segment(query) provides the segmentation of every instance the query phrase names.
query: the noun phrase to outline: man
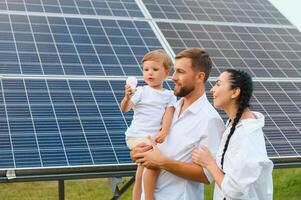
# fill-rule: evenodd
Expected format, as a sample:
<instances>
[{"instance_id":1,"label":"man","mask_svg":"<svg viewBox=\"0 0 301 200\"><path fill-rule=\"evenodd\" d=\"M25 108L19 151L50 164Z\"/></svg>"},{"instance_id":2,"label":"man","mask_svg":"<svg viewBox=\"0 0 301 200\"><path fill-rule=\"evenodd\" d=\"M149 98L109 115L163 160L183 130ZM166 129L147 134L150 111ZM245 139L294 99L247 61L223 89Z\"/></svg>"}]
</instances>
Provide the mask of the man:
<instances>
[{"instance_id":1,"label":"man","mask_svg":"<svg viewBox=\"0 0 301 200\"><path fill-rule=\"evenodd\" d=\"M205 84L211 71L212 63L210 57L204 50L197 48L189 48L177 54L172 79L174 82L174 94L179 97L183 97L175 104L175 111L170 131L164 143L150 146L142 145L137 146L132 152L133 159L145 166L149 168L157 168L161 169L155 192L155 199L158 200L198 200L203 199L204 188L202 183L208 184L210 180L209 174L201 167L192 162L192 151L202 145L206 145L215 156L224 128L223 122L219 115L207 99L205 92ZM144 199L144 194L141 198Z\"/></svg>"}]
</instances>

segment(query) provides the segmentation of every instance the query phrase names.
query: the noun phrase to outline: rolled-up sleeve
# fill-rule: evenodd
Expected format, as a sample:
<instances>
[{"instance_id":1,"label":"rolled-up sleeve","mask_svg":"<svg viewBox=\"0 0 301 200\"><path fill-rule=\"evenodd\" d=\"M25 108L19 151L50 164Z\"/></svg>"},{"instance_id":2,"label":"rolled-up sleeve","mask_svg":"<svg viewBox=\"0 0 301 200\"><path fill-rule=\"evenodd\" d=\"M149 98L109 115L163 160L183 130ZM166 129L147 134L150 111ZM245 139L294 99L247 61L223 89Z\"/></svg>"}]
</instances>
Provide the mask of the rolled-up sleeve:
<instances>
[{"instance_id":1,"label":"rolled-up sleeve","mask_svg":"<svg viewBox=\"0 0 301 200\"><path fill-rule=\"evenodd\" d=\"M212 155L212 158L215 158L217 153L219 144L223 133L225 128L223 121L219 118L213 118L208 121L206 129L206 133L205 137L207 137L200 141L202 141L200 145L200 146L203 145L207 146L210 151ZM213 179L211 175L208 170L204 168L204 172L209 182L212 182Z\"/></svg>"},{"instance_id":2,"label":"rolled-up sleeve","mask_svg":"<svg viewBox=\"0 0 301 200\"><path fill-rule=\"evenodd\" d=\"M167 106L168 107L172 107L173 106L174 107L175 102L176 104L177 99L175 95L174 96L173 91L172 93L171 91L169 100Z\"/></svg>"}]
</instances>

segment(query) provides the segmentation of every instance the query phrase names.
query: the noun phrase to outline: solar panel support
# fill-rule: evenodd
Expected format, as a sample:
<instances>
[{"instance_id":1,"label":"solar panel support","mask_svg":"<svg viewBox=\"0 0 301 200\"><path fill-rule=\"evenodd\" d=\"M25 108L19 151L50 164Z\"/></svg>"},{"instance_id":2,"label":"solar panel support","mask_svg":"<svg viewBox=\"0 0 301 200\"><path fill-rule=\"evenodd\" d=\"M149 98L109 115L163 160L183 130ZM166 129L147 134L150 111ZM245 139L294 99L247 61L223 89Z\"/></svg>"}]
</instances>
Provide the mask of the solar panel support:
<instances>
[{"instance_id":1,"label":"solar panel support","mask_svg":"<svg viewBox=\"0 0 301 200\"><path fill-rule=\"evenodd\" d=\"M112 177L114 178L109 178L109 181L112 189L113 195L111 199L111 200L115 200L119 199L120 196L134 183L135 179L135 177L132 177L128 182L123 185L123 187L119 188L118 184L121 184L122 182L122 177Z\"/></svg>"},{"instance_id":2,"label":"solar panel support","mask_svg":"<svg viewBox=\"0 0 301 200\"><path fill-rule=\"evenodd\" d=\"M280 158L271 158L271 160L272 160L274 164L274 168L276 169L287 168L300 168L301 166L301 157L282 157Z\"/></svg>"},{"instance_id":3,"label":"solar panel support","mask_svg":"<svg viewBox=\"0 0 301 200\"><path fill-rule=\"evenodd\" d=\"M59 200L64 200L65 195L64 184L64 180L59 180L58 183L58 190Z\"/></svg>"}]
</instances>

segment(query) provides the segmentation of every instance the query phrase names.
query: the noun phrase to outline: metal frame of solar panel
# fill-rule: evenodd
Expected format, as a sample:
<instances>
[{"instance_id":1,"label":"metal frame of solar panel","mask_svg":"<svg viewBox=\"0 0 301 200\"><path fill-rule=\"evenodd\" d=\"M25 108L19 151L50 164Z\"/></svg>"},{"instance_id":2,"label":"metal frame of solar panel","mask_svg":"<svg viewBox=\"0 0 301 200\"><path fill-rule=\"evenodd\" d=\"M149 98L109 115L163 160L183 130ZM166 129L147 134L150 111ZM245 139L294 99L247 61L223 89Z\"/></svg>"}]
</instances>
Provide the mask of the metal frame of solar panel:
<instances>
[{"instance_id":1,"label":"metal frame of solar panel","mask_svg":"<svg viewBox=\"0 0 301 200\"><path fill-rule=\"evenodd\" d=\"M213 58L214 66L208 87L212 84L218 74L227 68L239 68L247 71L254 77L255 87L252 106L266 116L265 136L268 153L273 160L276 167L288 167L301 166L301 101L300 97L301 87L301 34L268 0L163 0L130 0L122 1L106 0L102 1L90 0L14 0L0 2L0 122L0 182L43 180L59 180L59 198L63 199L64 179L133 176L136 166L130 159L124 140L124 132L132 118L132 112L122 114L119 109L119 103L122 97L125 78L131 75L138 76L142 84L140 61L144 54L152 49L163 48L172 56L188 47L204 47ZM111 181L115 199L133 182L132 178L121 191L117 186L118 180ZM172 82L168 81L164 86L172 89ZM221 113L225 120L225 114Z\"/></svg>"}]
</instances>

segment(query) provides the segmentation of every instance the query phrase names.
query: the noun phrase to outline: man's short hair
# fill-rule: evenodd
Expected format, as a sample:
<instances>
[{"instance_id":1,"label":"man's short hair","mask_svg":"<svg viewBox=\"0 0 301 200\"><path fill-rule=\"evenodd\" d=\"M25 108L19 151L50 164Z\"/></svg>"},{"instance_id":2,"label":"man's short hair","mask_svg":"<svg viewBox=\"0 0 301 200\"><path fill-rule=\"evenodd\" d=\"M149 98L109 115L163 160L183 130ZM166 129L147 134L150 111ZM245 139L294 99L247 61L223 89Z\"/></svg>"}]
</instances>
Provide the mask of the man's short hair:
<instances>
[{"instance_id":1,"label":"man's short hair","mask_svg":"<svg viewBox=\"0 0 301 200\"><path fill-rule=\"evenodd\" d=\"M170 70L171 66L173 65L171 57L163 50L162 49L158 49L149 52L144 56L141 62L142 64L146 61L149 61L162 62L165 69L166 70Z\"/></svg>"},{"instance_id":2,"label":"man's short hair","mask_svg":"<svg viewBox=\"0 0 301 200\"><path fill-rule=\"evenodd\" d=\"M205 80L206 82L210 74L212 66L212 62L210 57L207 52L203 49L199 48L189 48L180 52L176 55L176 59L185 58L190 58L192 62L192 67L193 69L201 71L205 73Z\"/></svg>"}]
</instances>

